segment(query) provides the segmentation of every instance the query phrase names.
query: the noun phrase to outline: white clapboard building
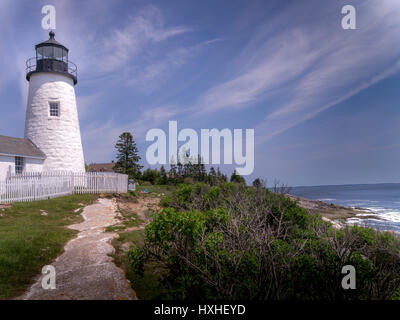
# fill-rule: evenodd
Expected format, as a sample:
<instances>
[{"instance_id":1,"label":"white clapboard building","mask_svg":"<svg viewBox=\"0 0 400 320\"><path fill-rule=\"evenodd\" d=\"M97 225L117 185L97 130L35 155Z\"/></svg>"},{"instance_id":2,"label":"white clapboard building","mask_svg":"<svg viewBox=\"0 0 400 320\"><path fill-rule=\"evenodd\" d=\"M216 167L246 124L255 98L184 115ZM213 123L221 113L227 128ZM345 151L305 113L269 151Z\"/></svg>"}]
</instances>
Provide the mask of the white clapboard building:
<instances>
[{"instance_id":1,"label":"white clapboard building","mask_svg":"<svg viewBox=\"0 0 400 320\"><path fill-rule=\"evenodd\" d=\"M0 181L4 181L6 178L8 173L12 173L35 172L42 172L43 164L46 158L45 154L28 139L15 138L4 136L0 136Z\"/></svg>"},{"instance_id":2,"label":"white clapboard building","mask_svg":"<svg viewBox=\"0 0 400 320\"><path fill-rule=\"evenodd\" d=\"M9 173L14 174L30 172L55 171L85 172L85 168L74 85L77 83L77 68L68 58L68 49L56 41L54 32L49 32L50 39L35 46L36 56L28 60L26 78L29 83L29 89L26 113L24 139L0 136L0 181L4 181Z\"/></svg>"}]
</instances>

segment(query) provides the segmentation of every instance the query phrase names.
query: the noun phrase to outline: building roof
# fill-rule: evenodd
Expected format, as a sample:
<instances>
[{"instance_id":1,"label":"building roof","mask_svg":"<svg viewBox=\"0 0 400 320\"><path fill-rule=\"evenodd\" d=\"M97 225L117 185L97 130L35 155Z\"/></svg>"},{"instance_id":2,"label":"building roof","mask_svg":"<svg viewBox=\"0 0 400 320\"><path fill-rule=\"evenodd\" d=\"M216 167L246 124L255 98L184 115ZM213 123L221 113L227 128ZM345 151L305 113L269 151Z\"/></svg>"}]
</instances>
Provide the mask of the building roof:
<instances>
[{"instance_id":1,"label":"building roof","mask_svg":"<svg viewBox=\"0 0 400 320\"><path fill-rule=\"evenodd\" d=\"M89 172L114 172L113 167L114 169L115 163L113 162L111 163L105 163L97 164L95 163L89 164L88 169Z\"/></svg>"},{"instance_id":2,"label":"building roof","mask_svg":"<svg viewBox=\"0 0 400 320\"><path fill-rule=\"evenodd\" d=\"M7 155L16 156L29 157L45 159L46 155L38 148L28 139L8 137L9 136L0 136L0 154Z\"/></svg>"}]
</instances>

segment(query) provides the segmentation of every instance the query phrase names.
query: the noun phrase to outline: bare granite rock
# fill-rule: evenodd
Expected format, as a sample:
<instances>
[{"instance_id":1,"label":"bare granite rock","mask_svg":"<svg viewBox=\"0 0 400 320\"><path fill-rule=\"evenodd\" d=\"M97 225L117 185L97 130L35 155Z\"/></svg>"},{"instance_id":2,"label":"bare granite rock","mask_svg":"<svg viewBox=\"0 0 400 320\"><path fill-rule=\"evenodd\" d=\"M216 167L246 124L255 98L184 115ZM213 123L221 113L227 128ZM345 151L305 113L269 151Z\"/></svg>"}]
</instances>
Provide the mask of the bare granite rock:
<instances>
[{"instance_id":1,"label":"bare granite rock","mask_svg":"<svg viewBox=\"0 0 400 320\"><path fill-rule=\"evenodd\" d=\"M331 220L340 219L346 219L354 217L357 215L366 217L374 215L372 211L366 209L360 208L354 208L344 207L331 203L329 204L322 201L316 200L311 200L296 196L291 195L287 195L291 200L295 200L298 204L300 206L306 209L311 213L317 213L322 215L322 216Z\"/></svg>"}]
</instances>

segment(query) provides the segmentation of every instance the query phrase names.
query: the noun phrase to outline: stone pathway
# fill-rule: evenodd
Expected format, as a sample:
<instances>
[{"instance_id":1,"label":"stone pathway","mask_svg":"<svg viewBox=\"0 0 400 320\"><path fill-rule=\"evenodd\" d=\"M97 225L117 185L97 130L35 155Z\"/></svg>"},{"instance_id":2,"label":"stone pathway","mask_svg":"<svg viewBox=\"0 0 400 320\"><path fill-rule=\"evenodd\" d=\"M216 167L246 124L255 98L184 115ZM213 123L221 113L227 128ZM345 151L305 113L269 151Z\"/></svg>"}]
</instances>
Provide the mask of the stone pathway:
<instances>
[{"instance_id":1,"label":"stone pathway","mask_svg":"<svg viewBox=\"0 0 400 320\"><path fill-rule=\"evenodd\" d=\"M106 199L99 199L95 204L85 207L82 213L85 222L69 226L69 228L80 231L78 236L66 244L64 253L57 258L51 265L55 266L56 274L56 289L52 290L44 290L41 284L42 276L40 276L27 292L17 299L41 300L136 300L136 295L125 276L124 272L113 263L113 259L107 255L114 253L114 249L109 242L118 234L104 232L105 227L118 223L116 217L119 213L116 209L116 205L114 200Z\"/></svg>"}]
</instances>

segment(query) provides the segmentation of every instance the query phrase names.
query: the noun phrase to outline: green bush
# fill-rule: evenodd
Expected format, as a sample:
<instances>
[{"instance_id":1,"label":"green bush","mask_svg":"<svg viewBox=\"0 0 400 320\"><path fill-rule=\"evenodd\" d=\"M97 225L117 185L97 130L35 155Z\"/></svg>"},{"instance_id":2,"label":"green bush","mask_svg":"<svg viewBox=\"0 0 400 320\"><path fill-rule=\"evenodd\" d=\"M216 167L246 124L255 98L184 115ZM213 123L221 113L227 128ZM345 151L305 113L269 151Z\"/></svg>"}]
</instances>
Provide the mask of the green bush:
<instances>
[{"instance_id":1,"label":"green bush","mask_svg":"<svg viewBox=\"0 0 400 320\"><path fill-rule=\"evenodd\" d=\"M182 185L173 193L162 200L161 204L164 208L161 212L154 214L153 221L146 227L144 247L132 249L128 256L137 273L143 272L145 264L158 264L161 271L162 298L180 299L394 299L399 297L400 279L400 241L386 233L379 233L369 228L349 227L339 230L334 229L318 215L312 215L282 194L273 193L264 188L247 187L243 184L225 183L212 187L202 183L191 185ZM344 265L353 265L357 272L357 290L342 290L341 283L344 276L341 272Z\"/></svg>"}]
</instances>

